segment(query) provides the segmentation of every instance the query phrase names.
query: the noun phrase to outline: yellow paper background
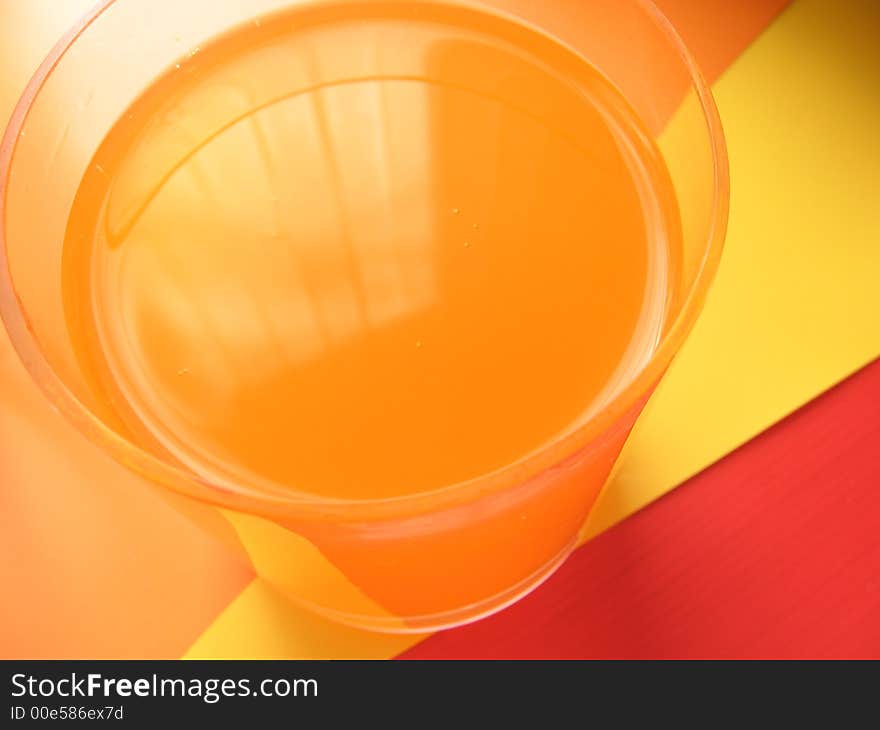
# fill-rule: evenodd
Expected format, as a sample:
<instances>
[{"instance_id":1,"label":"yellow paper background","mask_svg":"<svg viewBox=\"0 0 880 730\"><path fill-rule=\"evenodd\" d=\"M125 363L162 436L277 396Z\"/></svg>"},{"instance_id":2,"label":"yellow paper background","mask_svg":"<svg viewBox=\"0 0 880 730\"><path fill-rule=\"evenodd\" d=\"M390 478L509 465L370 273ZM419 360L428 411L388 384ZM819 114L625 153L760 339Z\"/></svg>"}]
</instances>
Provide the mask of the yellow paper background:
<instances>
[{"instance_id":1,"label":"yellow paper background","mask_svg":"<svg viewBox=\"0 0 880 730\"><path fill-rule=\"evenodd\" d=\"M588 524L587 536L595 535L697 473L880 354L880 40L880 4L871 0L831 3L824 0L798 0L777 19L713 86L728 144L731 174L731 204L729 230L721 267L702 316L644 412L626 446L614 480L601 497Z\"/></svg>"}]
</instances>

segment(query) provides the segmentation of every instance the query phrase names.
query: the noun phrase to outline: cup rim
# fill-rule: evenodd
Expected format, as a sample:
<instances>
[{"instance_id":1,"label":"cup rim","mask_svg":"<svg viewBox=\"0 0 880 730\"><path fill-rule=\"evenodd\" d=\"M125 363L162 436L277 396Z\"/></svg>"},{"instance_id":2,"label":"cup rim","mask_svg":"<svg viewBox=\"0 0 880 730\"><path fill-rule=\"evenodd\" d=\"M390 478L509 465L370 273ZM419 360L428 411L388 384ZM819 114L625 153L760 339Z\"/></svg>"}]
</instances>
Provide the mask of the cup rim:
<instances>
[{"instance_id":1,"label":"cup rim","mask_svg":"<svg viewBox=\"0 0 880 730\"><path fill-rule=\"evenodd\" d=\"M7 182L18 138L37 95L65 53L101 14L120 0L101 0L60 38L28 82L11 115L0 145L0 314L14 349L28 372L51 404L94 444L110 453L116 460L148 480L195 499L223 507L283 520L334 521L366 521L414 516L461 504L520 484L603 440L649 395L687 335L700 312L719 263L726 231L729 207L729 167L721 121L710 88L682 38L652 0L630 0L650 17L676 50L688 74L707 126L712 152L713 174L713 197L708 239L696 276L677 315L644 368L599 411L576 428L556 438L530 454L495 471L429 491L389 498L365 499L337 499L301 493L283 494L210 480L166 462L119 435L88 409L67 387L51 366L31 329L24 308L14 288L6 249L5 228Z\"/></svg>"}]
</instances>

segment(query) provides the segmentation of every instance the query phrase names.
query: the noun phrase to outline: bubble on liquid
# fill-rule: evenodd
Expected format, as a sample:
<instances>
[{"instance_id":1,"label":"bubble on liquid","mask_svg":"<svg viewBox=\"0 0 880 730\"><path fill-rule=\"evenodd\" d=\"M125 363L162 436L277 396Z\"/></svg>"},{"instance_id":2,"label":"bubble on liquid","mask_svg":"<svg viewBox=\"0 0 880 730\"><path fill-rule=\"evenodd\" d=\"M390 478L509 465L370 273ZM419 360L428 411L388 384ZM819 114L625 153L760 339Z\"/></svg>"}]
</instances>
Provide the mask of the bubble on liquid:
<instances>
[{"instance_id":1,"label":"bubble on liquid","mask_svg":"<svg viewBox=\"0 0 880 730\"><path fill-rule=\"evenodd\" d=\"M460 213L460 209L458 207L454 207L451 211L453 215L457 215Z\"/></svg>"},{"instance_id":2,"label":"bubble on liquid","mask_svg":"<svg viewBox=\"0 0 880 730\"><path fill-rule=\"evenodd\" d=\"M194 47L189 53L189 57L193 57L200 52L200 47Z\"/></svg>"},{"instance_id":3,"label":"bubble on liquid","mask_svg":"<svg viewBox=\"0 0 880 730\"><path fill-rule=\"evenodd\" d=\"M421 340L417 340L415 343L416 348L419 349L422 347L422 342Z\"/></svg>"},{"instance_id":4,"label":"bubble on liquid","mask_svg":"<svg viewBox=\"0 0 880 730\"><path fill-rule=\"evenodd\" d=\"M469 241L464 241L463 245L465 249L466 248L469 248L471 244L470 243Z\"/></svg>"},{"instance_id":5,"label":"bubble on liquid","mask_svg":"<svg viewBox=\"0 0 880 730\"><path fill-rule=\"evenodd\" d=\"M472 225L472 229L474 230L478 230L479 228L479 224L477 223L473 223Z\"/></svg>"},{"instance_id":6,"label":"bubble on liquid","mask_svg":"<svg viewBox=\"0 0 880 730\"><path fill-rule=\"evenodd\" d=\"M175 64L175 68L179 70L181 68L181 64L177 63Z\"/></svg>"}]
</instances>

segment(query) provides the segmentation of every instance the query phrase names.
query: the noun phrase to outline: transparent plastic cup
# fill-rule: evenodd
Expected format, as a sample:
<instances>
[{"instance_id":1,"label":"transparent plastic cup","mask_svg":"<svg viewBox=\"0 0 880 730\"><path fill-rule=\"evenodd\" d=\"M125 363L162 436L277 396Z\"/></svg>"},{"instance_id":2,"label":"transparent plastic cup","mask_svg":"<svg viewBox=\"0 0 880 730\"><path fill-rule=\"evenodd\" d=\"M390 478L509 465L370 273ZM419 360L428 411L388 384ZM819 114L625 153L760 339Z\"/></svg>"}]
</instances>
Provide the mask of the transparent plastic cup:
<instances>
[{"instance_id":1,"label":"transparent plastic cup","mask_svg":"<svg viewBox=\"0 0 880 730\"><path fill-rule=\"evenodd\" d=\"M729 191L726 154L719 120L710 91L681 40L656 7L646 0L461 0L452 4L499 14L539 30L588 60L618 88L649 129L669 171L681 222L682 255L679 281L673 282L660 343L647 363L593 417L521 461L482 477L426 493L388 499L331 499L246 483L215 482L123 435L102 415L101 398L80 369L65 317L61 281L62 244L74 195L95 151L119 116L160 74L181 60L181 49L196 48L229 29L296 5L345 5L343 1L218 0L177 3L148 0L111 0L101 4L62 38L34 76L14 111L0 147L0 313L20 358L49 401L90 440L156 488L173 493L185 511L212 530L220 515L234 528L244 553L261 575L296 602L334 620L362 628L391 632L424 632L458 625L497 611L532 590L554 570L574 548L580 530L639 413L698 316L719 261L726 224ZM373 3L394 11L426 4L414 1Z\"/></svg>"}]
</instances>

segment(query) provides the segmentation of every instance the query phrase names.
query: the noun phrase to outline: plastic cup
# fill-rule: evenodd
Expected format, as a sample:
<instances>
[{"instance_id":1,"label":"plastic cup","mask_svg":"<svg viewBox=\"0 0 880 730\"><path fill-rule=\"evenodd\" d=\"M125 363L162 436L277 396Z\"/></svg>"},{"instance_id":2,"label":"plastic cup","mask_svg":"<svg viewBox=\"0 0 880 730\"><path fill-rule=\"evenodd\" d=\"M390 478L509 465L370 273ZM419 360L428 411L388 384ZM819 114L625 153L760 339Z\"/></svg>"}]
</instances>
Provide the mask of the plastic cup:
<instances>
[{"instance_id":1,"label":"plastic cup","mask_svg":"<svg viewBox=\"0 0 880 730\"><path fill-rule=\"evenodd\" d=\"M16 351L47 398L92 442L144 478L145 483L183 496L180 506L210 529L218 524L217 511L230 523L255 570L296 602L342 623L387 632L422 632L462 624L503 608L538 586L567 556L639 413L698 316L719 261L726 224L729 189L726 154L719 120L710 92L682 41L658 10L648 0L461 0L455 4L499 13L543 31L590 61L620 90L651 131L669 171L681 219L683 248L680 280L673 287L661 340L650 361L598 412L581 425L510 468L428 493L390 499L346 500L315 497L243 483L214 483L122 436L102 414L100 398L81 372L66 325L61 286L62 243L73 197L96 148L124 109L187 48L197 47L226 30L300 3L289 0L218 0L176 3L147 0L110 0L101 4L62 38L34 76L15 109L0 148L0 311ZM377 3L389 8L424 4L414 1Z\"/></svg>"}]
</instances>

